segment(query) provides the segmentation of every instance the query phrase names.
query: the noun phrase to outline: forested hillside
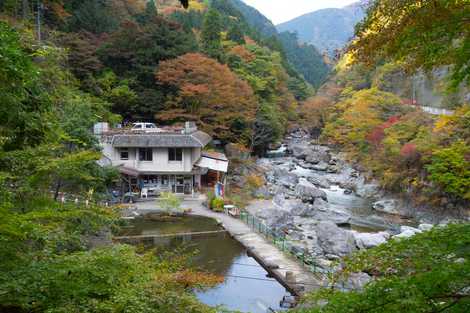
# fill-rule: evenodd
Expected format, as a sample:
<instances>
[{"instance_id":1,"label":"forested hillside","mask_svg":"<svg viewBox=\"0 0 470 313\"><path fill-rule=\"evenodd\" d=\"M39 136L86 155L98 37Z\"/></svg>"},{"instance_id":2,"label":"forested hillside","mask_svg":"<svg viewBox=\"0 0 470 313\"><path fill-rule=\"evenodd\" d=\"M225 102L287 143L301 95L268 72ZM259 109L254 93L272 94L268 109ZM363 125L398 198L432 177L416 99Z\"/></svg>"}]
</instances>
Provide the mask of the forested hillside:
<instances>
[{"instance_id":1,"label":"forested hillside","mask_svg":"<svg viewBox=\"0 0 470 313\"><path fill-rule=\"evenodd\" d=\"M322 53L327 52L334 55L335 50L342 50L354 36L355 25L362 20L365 14L366 6L367 1L360 1L343 8L337 8L323 9L306 14L289 21L283 23L276 26L279 32L288 32L297 33L301 42L311 44L317 48Z\"/></svg>"},{"instance_id":2,"label":"forested hillside","mask_svg":"<svg viewBox=\"0 0 470 313\"><path fill-rule=\"evenodd\" d=\"M235 8L239 10L248 24L259 32L262 37L268 38L267 46L281 48L294 70L301 74L307 82L311 84L316 88L320 86L326 78L330 69L324 61L322 54L312 45L301 40L292 32L286 32L278 33L273 23L254 8L247 5L242 0L232 0L231 2Z\"/></svg>"}]
</instances>

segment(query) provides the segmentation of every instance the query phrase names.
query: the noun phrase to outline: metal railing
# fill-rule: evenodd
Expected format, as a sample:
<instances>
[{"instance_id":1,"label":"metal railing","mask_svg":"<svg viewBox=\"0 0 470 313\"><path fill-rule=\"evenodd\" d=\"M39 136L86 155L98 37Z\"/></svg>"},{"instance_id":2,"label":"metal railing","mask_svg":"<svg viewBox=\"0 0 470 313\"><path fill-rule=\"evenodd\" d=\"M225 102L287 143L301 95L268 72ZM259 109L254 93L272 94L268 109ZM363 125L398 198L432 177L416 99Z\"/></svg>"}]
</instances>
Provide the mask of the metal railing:
<instances>
[{"instance_id":1,"label":"metal railing","mask_svg":"<svg viewBox=\"0 0 470 313\"><path fill-rule=\"evenodd\" d=\"M266 239L271 242L283 252L298 259L303 265L313 273L317 275L321 275L326 274L325 272L320 270L316 264L314 258L302 249L300 252L300 249L296 248L292 241L289 240L285 234L281 232L277 232L269 228L262 220L258 218L243 209L240 213L240 220L244 222L254 231L262 235Z\"/></svg>"}]
</instances>

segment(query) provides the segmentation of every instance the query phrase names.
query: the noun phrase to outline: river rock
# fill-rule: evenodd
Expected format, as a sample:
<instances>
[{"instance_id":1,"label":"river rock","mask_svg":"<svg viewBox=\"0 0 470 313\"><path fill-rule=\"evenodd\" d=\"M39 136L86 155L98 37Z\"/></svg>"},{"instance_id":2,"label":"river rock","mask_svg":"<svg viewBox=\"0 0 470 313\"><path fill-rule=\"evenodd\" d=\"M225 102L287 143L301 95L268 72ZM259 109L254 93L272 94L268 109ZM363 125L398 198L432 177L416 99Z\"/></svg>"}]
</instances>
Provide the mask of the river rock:
<instances>
[{"instance_id":1,"label":"river rock","mask_svg":"<svg viewBox=\"0 0 470 313\"><path fill-rule=\"evenodd\" d=\"M330 155L325 151L324 150L310 149L311 150L306 150L307 155L305 156L305 160L307 163L316 164L323 162L327 163L330 162Z\"/></svg>"},{"instance_id":2,"label":"river rock","mask_svg":"<svg viewBox=\"0 0 470 313\"><path fill-rule=\"evenodd\" d=\"M329 166L327 163L322 161L317 164L311 166L311 169L318 171L327 171L327 170Z\"/></svg>"},{"instance_id":3,"label":"river rock","mask_svg":"<svg viewBox=\"0 0 470 313\"><path fill-rule=\"evenodd\" d=\"M264 221L267 227L272 228L272 229L277 230L285 228L291 222L292 218L289 213L289 212L279 209L270 209L268 210L261 210L256 213L256 216Z\"/></svg>"},{"instance_id":4,"label":"river rock","mask_svg":"<svg viewBox=\"0 0 470 313\"><path fill-rule=\"evenodd\" d=\"M316 174L312 174L306 178L308 181L318 187L323 188L330 188L331 185L330 184L326 178L320 175Z\"/></svg>"},{"instance_id":5,"label":"river rock","mask_svg":"<svg viewBox=\"0 0 470 313\"><path fill-rule=\"evenodd\" d=\"M296 194L302 201L307 202L313 203L316 198L320 198L326 201L327 201L327 196L325 192L317 188L311 183L305 179L301 178L299 182L295 189Z\"/></svg>"},{"instance_id":6,"label":"river rock","mask_svg":"<svg viewBox=\"0 0 470 313\"><path fill-rule=\"evenodd\" d=\"M355 191L356 195L357 195L363 198L375 198L379 193L380 195L380 187L378 184L372 183L365 183L363 177L358 177L360 178L357 178Z\"/></svg>"},{"instance_id":7,"label":"river rock","mask_svg":"<svg viewBox=\"0 0 470 313\"><path fill-rule=\"evenodd\" d=\"M431 224L422 223L424 224L420 224L418 227L419 230L424 231L428 231L430 230L435 226Z\"/></svg>"},{"instance_id":8,"label":"river rock","mask_svg":"<svg viewBox=\"0 0 470 313\"><path fill-rule=\"evenodd\" d=\"M382 200L375 202L372 206L374 210L385 213L390 214L398 214L400 213L398 209L398 201L394 199L389 199L385 200Z\"/></svg>"},{"instance_id":9,"label":"river rock","mask_svg":"<svg viewBox=\"0 0 470 313\"><path fill-rule=\"evenodd\" d=\"M327 170L326 168L327 173L331 173L336 174L334 173L339 173L341 169L340 168L338 165L328 165Z\"/></svg>"},{"instance_id":10,"label":"river rock","mask_svg":"<svg viewBox=\"0 0 470 313\"><path fill-rule=\"evenodd\" d=\"M392 237L397 238L408 238L414 236L415 234L423 232L420 229L408 226L401 226L400 229L400 233Z\"/></svg>"},{"instance_id":11,"label":"river rock","mask_svg":"<svg viewBox=\"0 0 470 313\"><path fill-rule=\"evenodd\" d=\"M283 168L275 168L273 174L274 178L278 181L278 183L287 188L293 188L298 184L299 180L298 176L294 173L290 172L287 170Z\"/></svg>"},{"instance_id":12,"label":"river rock","mask_svg":"<svg viewBox=\"0 0 470 313\"><path fill-rule=\"evenodd\" d=\"M355 240L353 234L350 232L340 228L334 223L330 221L321 221L317 226L317 231L318 241L321 247L325 252L326 254L330 254L338 256L345 256L350 254L357 250Z\"/></svg>"},{"instance_id":13,"label":"river rock","mask_svg":"<svg viewBox=\"0 0 470 313\"><path fill-rule=\"evenodd\" d=\"M346 291L363 289L365 285L371 281L373 279L366 273L361 272L359 273L351 273L348 277L347 281L337 287L340 289L344 289Z\"/></svg>"},{"instance_id":14,"label":"river rock","mask_svg":"<svg viewBox=\"0 0 470 313\"><path fill-rule=\"evenodd\" d=\"M410 230L405 230L407 231L401 232L401 233L394 236L392 237L395 238L409 238L415 235L417 233Z\"/></svg>"},{"instance_id":15,"label":"river rock","mask_svg":"<svg viewBox=\"0 0 470 313\"><path fill-rule=\"evenodd\" d=\"M353 232L354 237L356 241L357 247L361 249L369 249L384 243L390 238L390 234L386 232L372 233L367 233Z\"/></svg>"},{"instance_id":16,"label":"river rock","mask_svg":"<svg viewBox=\"0 0 470 313\"><path fill-rule=\"evenodd\" d=\"M409 231L416 233L421 233L422 231L420 229L408 226L403 225L403 226L400 227L400 231L402 232Z\"/></svg>"},{"instance_id":17,"label":"river rock","mask_svg":"<svg viewBox=\"0 0 470 313\"><path fill-rule=\"evenodd\" d=\"M256 198L259 199L267 199L271 198L271 194L267 187L265 186L263 186L253 191L252 195Z\"/></svg>"},{"instance_id":18,"label":"river rock","mask_svg":"<svg viewBox=\"0 0 470 313\"><path fill-rule=\"evenodd\" d=\"M302 211L300 215L305 217L309 217L316 220L321 221L331 221L338 225L350 223L349 222L351 218L351 214L345 210L338 207L333 207L327 202L320 198L316 198L313 205L306 205L304 211Z\"/></svg>"},{"instance_id":19,"label":"river rock","mask_svg":"<svg viewBox=\"0 0 470 313\"><path fill-rule=\"evenodd\" d=\"M302 144L294 144L289 147L289 149L295 158L305 160L306 156L311 154L312 150L308 145Z\"/></svg>"}]
</instances>

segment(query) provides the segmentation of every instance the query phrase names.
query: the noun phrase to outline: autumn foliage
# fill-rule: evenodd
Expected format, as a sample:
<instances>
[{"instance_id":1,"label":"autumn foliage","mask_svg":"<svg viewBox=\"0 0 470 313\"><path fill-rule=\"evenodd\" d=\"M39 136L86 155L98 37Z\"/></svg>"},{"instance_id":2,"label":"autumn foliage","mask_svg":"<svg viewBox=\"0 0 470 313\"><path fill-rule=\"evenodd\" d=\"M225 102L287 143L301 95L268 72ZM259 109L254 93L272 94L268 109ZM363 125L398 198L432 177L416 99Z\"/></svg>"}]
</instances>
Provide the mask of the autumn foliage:
<instances>
[{"instance_id":1,"label":"autumn foliage","mask_svg":"<svg viewBox=\"0 0 470 313\"><path fill-rule=\"evenodd\" d=\"M252 89L247 83L236 76L227 66L223 65L212 59L197 53L189 53L172 60L161 62L155 75L159 85L165 85L176 91L167 98L165 110L155 116L159 120L167 123L178 122L190 119L196 121L207 132L222 140L234 142L245 142L250 136L256 110L256 102Z\"/></svg>"},{"instance_id":2,"label":"autumn foliage","mask_svg":"<svg viewBox=\"0 0 470 313\"><path fill-rule=\"evenodd\" d=\"M367 138L366 138L368 142L376 147L380 145L385 136L385 129L389 128L395 124L399 121L399 117L398 116L394 116L390 118L384 123L375 127L367 136Z\"/></svg>"}]
</instances>

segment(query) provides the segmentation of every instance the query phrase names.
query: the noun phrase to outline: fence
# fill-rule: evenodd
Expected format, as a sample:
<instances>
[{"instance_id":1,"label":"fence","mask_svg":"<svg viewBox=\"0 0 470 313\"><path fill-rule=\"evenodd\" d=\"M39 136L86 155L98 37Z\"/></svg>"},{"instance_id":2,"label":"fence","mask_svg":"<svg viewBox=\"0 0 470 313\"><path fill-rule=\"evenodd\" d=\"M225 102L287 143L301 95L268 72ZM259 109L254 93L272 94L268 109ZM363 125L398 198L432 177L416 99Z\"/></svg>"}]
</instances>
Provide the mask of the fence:
<instances>
[{"instance_id":1,"label":"fence","mask_svg":"<svg viewBox=\"0 0 470 313\"><path fill-rule=\"evenodd\" d=\"M296 258L303 263L303 265L315 274L326 274L318 268L315 263L315 259L309 254L305 252L305 250L297 248L292 242L288 240L285 234L274 231L265 225L263 221L244 210L240 212L240 219L244 222L254 231L260 234L264 237L271 242L282 251Z\"/></svg>"}]
</instances>

